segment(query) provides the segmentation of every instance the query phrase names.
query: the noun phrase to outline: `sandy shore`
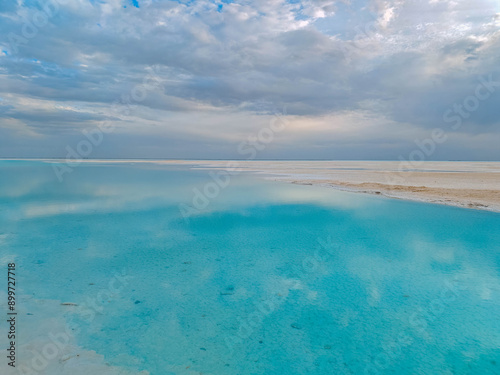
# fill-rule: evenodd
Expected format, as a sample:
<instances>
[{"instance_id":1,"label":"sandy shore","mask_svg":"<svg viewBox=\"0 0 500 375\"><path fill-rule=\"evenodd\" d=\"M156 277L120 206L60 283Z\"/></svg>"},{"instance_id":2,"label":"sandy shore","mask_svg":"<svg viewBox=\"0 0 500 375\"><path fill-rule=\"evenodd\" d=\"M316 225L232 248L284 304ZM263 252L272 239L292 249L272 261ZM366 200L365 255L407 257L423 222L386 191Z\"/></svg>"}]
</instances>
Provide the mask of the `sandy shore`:
<instances>
[{"instance_id":1,"label":"sandy shore","mask_svg":"<svg viewBox=\"0 0 500 375\"><path fill-rule=\"evenodd\" d=\"M266 178L297 184L326 186L338 189L385 196L395 198L500 212L500 162L424 162L417 166L394 161L248 161L172 160L136 160L83 160L84 163L148 163L182 165L205 169L226 169L229 163L236 164L241 171L259 174ZM45 160L49 162L64 162L64 160Z\"/></svg>"},{"instance_id":2,"label":"sandy shore","mask_svg":"<svg viewBox=\"0 0 500 375\"><path fill-rule=\"evenodd\" d=\"M500 212L500 162L426 162L415 168L405 168L399 162L377 161L237 161L238 165L243 171L261 174L270 179L298 184L328 186L334 188L372 194L382 195L393 198L421 201L462 207ZM227 161L201 161L195 163L202 168L224 168Z\"/></svg>"}]
</instances>

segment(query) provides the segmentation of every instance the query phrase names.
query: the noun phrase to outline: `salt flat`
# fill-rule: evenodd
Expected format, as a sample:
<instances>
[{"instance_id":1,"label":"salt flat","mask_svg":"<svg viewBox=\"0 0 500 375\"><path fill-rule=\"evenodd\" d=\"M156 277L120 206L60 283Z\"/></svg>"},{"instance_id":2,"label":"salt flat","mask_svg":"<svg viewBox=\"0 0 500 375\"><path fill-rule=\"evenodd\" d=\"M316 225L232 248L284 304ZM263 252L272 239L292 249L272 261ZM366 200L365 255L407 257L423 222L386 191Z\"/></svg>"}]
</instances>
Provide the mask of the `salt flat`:
<instances>
[{"instance_id":1,"label":"salt flat","mask_svg":"<svg viewBox=\"0 0 500 375\"><path fill-rule=\"evenodd\" d=\"M150 163L159 164L190 165L194 168L227 169L230 164L233 169L235 165L242 172L259 174L268 179L298 184L326 186L342 190L381 195L394 198L500 212L500 162L431 161L419 163L392 161L307 161L229 160L130 160L82 160L81 163Z\"/></svg>"},{"instance_id":2,"label":"salt flat","mask_svg":"<svg viewBox=\"0 0 500 375\"><path fill-rule=\"evenodd\" d=\"M394 161L235 161L242 171L263 174L268 178L298 184L305 184L327 186L334 188L372 194L380 194L388 197L419 201L500 212L500 162L424 162L417 166L402 163ZM169 161L169 163L192 163L205 168L225 168L228 161Z\"/></svg>"}]
</instances>

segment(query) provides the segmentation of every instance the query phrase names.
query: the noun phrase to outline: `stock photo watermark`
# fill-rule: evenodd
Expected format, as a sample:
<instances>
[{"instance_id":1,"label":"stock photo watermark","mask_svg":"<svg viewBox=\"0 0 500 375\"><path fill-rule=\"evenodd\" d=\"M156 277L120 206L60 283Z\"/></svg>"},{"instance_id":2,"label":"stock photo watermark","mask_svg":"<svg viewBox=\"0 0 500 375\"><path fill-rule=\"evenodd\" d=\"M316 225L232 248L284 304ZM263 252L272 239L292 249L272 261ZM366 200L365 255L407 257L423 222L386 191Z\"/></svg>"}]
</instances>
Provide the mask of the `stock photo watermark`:
<instances>
[{"instance_id":1,"label":"stock photo watermark","mask_svg":"<svg viewBox=\"0 0 500 375\"><path fill-rule=\"evenodd\" d=\"M481 103L489 99L500 87L500 81L494 81L492 74L486 77L482 76L478 77L478 82L473 95L469 95L459 103L455 103L444 112L442 119L444 123L452 125L448 127L453 131L458 131L469 117L481 107ZM414 140L416 148L410 152L406 158L400 154L399 159L399 163L397 172L386 175L387 182L391 184L396 184L404 182L406 177L415 169L419 167L435 153L439 145L444 143L449 139L448 130L441 128L436 128L431 131L430 137Z\"/></svg>"},{"instance_id":2,"label":"stock photo watermark","mask_svg":"<svg viewBox=\"0 0 500 375\"><path fill-rule=\"evenodd\" d=\"M234 353L236 347L244 343L258 328L263 322L265 318L276 310L285 302L287 293L291 289L299 287L300 281L312 276L317 271L321 264L324 264L334 258L339 246L334 243L331 237L327 237L326 240L318 239L318 245L313 254L303 259L300 265L294 265L291 274L286 276L291 280L285 285L281 285L281 288L273 293L273 295L259 302L254 303L255 308L253 312L243 317L236 318L239 322L238 327L235 334L226 337L224 341L230 353Z\"/></svg>"},{"instance_id":3,"label":"stock photo watermark","mask_svg":"<svg viewBox=\"0 0 500 375\"><path fill-rule=\"evenodd\" d=\"M9 43L9 48L11 53L15 54L19 53L20 47L25 46L39 34L40 30L47 26L50 20L58 14L60 10L60 6L70 3L70 0L49 0L39 4L41 5L41 10L32 11L28 16L24 18L24 21L18 33L11 32L7 35Z\"/></svg>"},{"instance_id":4,"label":"stock photo watermark","mask_svg":"<svg viewBox=\"0 0 500 375\"><path fill-rule=\"evenodd\" d=\"M52 167L59 181L62 182L65 174L71 172L83 162L85 158L89 157L95 149L101 145L104 140L106 134L112 133L115 129L115 125L108 121L102 121L96 128L89 130L85 129L81 131L84 138L77 143L75 147L69 145L65 147L67 152L64 163L53 163ZM144 78L141 83L134 86L128 94L124 95L118 100L114 102L111 108L115 113L125 116L129 116L133 106L142 103L147 97L149 92L151 92L163 89L162 81L159 70L159 66L155 66L146 68L149 72Z\"/></svg>"},{"instance_id":5,"label":"stock photo watermark","mask_svg":"<svg viewBox=\"0 0 500 375\"><path fill-rule=\"evenodd\" d=\"M37 2L41 9L30 9L29 14L23 17L23 22L18 32L9 32L7 36L9 51L11 54L15 54L19 53L21 48L29 43L36 38L43 29L49 25L50 21L60 13L62 6L74 3L74 0L44 0ZM152 4L153 0L141 0L141 7L143 8Z\"/></svg>"},{"instance_id":6,"label":"stock photo watermark","mask_svg":"<svg viewBox=\"0 0 500 375\"><path fill-rule=\"evenodd\" d=\"M342 43L340 47L344 58L347 63L350 63L352 60L352 55L357 52L359 52L366 48L366 42L376 40L377 36L383 28L381 22L375 18L374 20L369 22L365 23L363 27L357 26L354 29L356 32L355 36L352 41Z\"/></svg>"},{"instance_id":7,"label":"stock photo watermark","mask_svg":"<svg viewBox=\"0 0 500 375\"><path fill-rule=\"evenodd\" d=\"M66 350L69 349L71 340L82 331L82 324L70 319L65 325L64 329L56 332L50 331L45 339L45 343L38 349L30 349L31 354L31 358L18 366L16 371L21 375L32 375L45 374L47 369L53 361L58 360L59 362L64 361ZM94 298L87 297L84 303L80 304L70 303L62 303L63 306L70 306L75 309L73 312L78 315L81 321L85 324L91 324L98 314L104 314L105 310L105 301L109 302L117 297L130 282L131 277L124 269L120 272L115 272L113 276L109 281L106 288L99 290L96 294Z\"/></svg>"},{"instance_id":8,"label":"stock photo watermark","mask_svg":"<svg viewBox=\"0 0 500 375\"><path fill-rule=\"evenodd\" d=\"M432 300L424 307L419 307L407 317L407 327L399 332L390 342L382 344L382 351L371 359L364 371L364 375L381 375L402 355L405 348L408 348L416 342L416 336L425 337L429 336L428 330L429 325L437 321L451 303L455 302L460 295L460 291L463 290L459 281L455 279L446 282L438 297Z\"/></svg>"},{"instance_id":9,"label":"stock photo watermark","mask_svg":"<svg viewBox=\"0 0 500 375\"><path fill-rule=\"evenodd\" d=\"M201 189L196 187L192 189L193 195L190 205L183 203L179 204L178 208L185 221L189 221L190 216L200 213L207 208L212 201L218 197L220 193L230 185L232 176L239 174L242 170L238 161L229 161L223 170L208 172L211 180L204 185ZM239 144L237 149L238 153L248 161L253 160L257 157L258 153L264 150L274 141L276 134L284 131L288 122L284 116L286 116L286 107L281 114L275 113L268 126L262 128L254 135L250 136Z\"/></svg>"}]
</instances>

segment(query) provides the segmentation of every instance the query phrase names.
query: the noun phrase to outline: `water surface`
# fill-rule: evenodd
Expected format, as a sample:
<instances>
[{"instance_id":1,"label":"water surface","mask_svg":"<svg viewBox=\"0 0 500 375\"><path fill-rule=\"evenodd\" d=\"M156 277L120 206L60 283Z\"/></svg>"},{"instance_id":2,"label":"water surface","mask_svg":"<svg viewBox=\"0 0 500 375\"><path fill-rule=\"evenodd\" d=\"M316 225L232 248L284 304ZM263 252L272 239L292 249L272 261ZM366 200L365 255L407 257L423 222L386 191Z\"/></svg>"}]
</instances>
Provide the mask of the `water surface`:
<instances>
[{"instance_id":1,"label":"water surface","mask_svg":"<svg viewBox=\"0 0 500 375\"><path fill-rule=\"evenodd\" d=\"M185 220L178 205L191 205L195 188L201 190L212 181L208 170L192 170L187 166L123 163L84 163L58 181L51 163L31 161L0 161L0 237L2 266L14 259L19 272L20 327L42 317L49 301L55 301L50 318L80 327L74 337L81 350L98 352L110 366L134 373L145 371L152 375L191 374L500 374L500 285L499 272L500 214L375 197L323 188L264 181L249 174L234 176L202 210ZM112 293L105 293L117 274L126 282ZM23 344L29 347L35 339L24 331ZM23 361L30 362L30 351L19 353ZM54 366L64 366L60 358L54 358ZM73 303L79 306L60 306L60 302ZM35 341L43 344L43 333Z\"/></svg>"}]
</instances>

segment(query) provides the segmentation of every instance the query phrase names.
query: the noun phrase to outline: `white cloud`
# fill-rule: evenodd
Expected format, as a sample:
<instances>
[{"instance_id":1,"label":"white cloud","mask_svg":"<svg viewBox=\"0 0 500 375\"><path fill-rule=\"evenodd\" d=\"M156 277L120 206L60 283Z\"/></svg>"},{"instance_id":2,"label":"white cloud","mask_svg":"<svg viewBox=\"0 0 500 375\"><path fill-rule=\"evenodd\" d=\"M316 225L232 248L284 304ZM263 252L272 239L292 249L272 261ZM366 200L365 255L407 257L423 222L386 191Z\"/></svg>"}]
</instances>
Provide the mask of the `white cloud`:
<instances>
[{"instance_id":1,"label":"white cloud","mask_svg":"<svg viewBox=\"0 0 500 375\"><path fill-rule=\"evenodd\" d=\"M190 137L195 148L204 143L233 149L237 138L266 121L271 109L286 106L294 121L289 140L307 137L312 155L328 134L348 134L368 112L373 126L358 130L357 139L368 144L374 128L393 143L393 127L424 129L435 127L442 122L442 113L455 101L465 98L474 90L478 75L499 74L498 61L499 56L498 3L492 0L465 1L427 0L423 1L373 0L360 10L348 1L312 0L291 3L284 0L247 0L236 3L217 3L205 0L184 4L174 1L139 1L140 7L126 6L119 0L93 2L79 0L62 5L58 14L31 39L20 46L17 54L9 48L9 33L22 34L23 22L32 18L37 9L24 6L0 8L0 43L1 47L0 90L0 126L11 138L13 125L23 129L11 142L21 142L20 133L28 138L44 134L44 149L50 149L52 141L60 147L64 134L78 135L81 129L95 126L99 120L112 118L117 124L117 136L157 133L161 137L175 137L187 143ZM117 115L108 108L143 80L147 66L159 65L165 90L150 93L144 101L134 104L131 115ZM469 131L491 133L494 119L493 104L485 103L480 113L470 119ZM343 32L333 36L325 31L325 24L331 24ZM282 144L282 156L293 157L294 148ZM372 11L372 21L358 20L354 16ZM408 143L408 135L399 133L399 148ZM141 150L147 153L147 146L141 144Z\"/></svg>"}]
</instances>

